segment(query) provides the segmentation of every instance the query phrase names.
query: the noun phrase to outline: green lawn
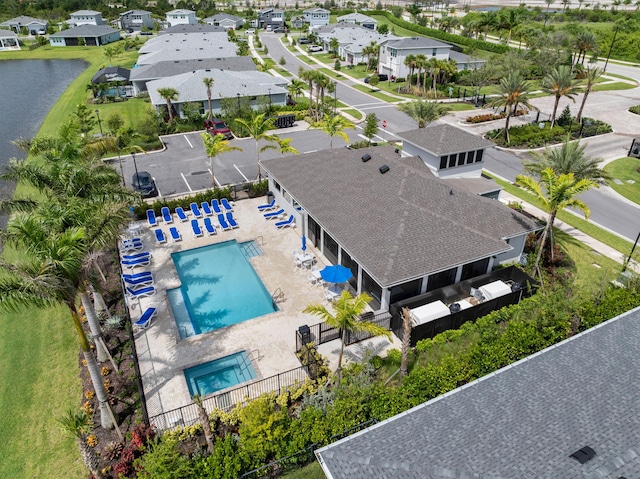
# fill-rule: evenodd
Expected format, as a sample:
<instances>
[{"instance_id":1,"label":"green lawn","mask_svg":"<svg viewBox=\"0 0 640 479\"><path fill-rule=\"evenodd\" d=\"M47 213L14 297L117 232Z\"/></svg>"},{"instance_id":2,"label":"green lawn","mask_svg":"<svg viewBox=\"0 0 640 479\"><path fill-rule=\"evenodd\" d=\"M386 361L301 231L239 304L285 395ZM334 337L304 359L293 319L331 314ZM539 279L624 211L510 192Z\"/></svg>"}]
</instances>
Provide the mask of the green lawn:
<instances>
[{"instance_id":1,"label":"green lawn","mask_svg":"<svg viewBox=\"0 0 640 479\"><path fill-rule=\"evenodd\" d=\"M475 106L473 104L465 103L443 103L443 105L449 109L451 111L466 111L475 110Z\"/></svg>"},{"instance_id":2,"label":"green lawn","mask_svg":"<svg viewBox=\"0 0 640 479\"><path fill-rule=\"evenodd\" d=\"M631 84L624 82L615 82L611 83L608 83L596 85L593 87L592 91L602 91L623 90L632 89L636 88L636 85Z\"/></svg>"},{"instance_id":3,"label":"green lawn","mask_svg":"<svg viewBox=\"0 0 640 479\"><path fill-rule=\"evenodd\" d=\"M379 15L371 15L371 17L377 20L379 26L386 23L389 27L389 32L393 30L396 36L407 37L415 37L424 36L419 33L412 31L389 22L385 16Z\"/></svg>"},{"instance_id":4,"label":"green lawn","mask_svg":"<svg viewBox=\"0 0 640 479\"><path fill-rule=\"evenodd\" d=\"M332 57L332 55L328 53L315 53L311 55L316 59L326 64L332 65L332 67L335 63L336 58Z\"/></svg>"},{"instance_id":5,"label":"green lawn","mask_svg":"<svg viewBox=\"0 0 640 479\"><path fill-rule=\"evenodd\" d=\"M325 479L326 477L322 471L320 464L316 460L314 462L304 467L290 472L281 476L281 477L289 479Z\"/></svg>"},{"instance_id":6,"label":"green lawn","mask_svg":"<svg viewBox=\"0 0 640 479\"><path fill-rule=\"evenodd\" d=\"M357 120L361 120L363 117L362 113L355 109L344 109L343 112L348 114L357 119Z\"/></svg>"},{"instance_id":7,"label":"green lawn","mask_svg":"<svg viewBox=\"0 0 640 479\"><path fill-rule=\"evenodd\" d=\"M100 104L92 106L92 109L99 110L101 119L104 127L104 121L111 115L117 112L124 118L126 123L134 128L146 121L147 113L152 106L148 100L141 98L133 98L123 102ZM96 127L96 134L98 131L98 127Z\"/></svg>"},{"instance_id":8,"label":"green lawn","mask_svg":"<svg viewBox=\"0 0 640 479\"><path fill-rule=\"evenodd\" d=\"M300 54L297 58L302 61L308 64L312 65L316 65L318 64L306 55L302 54Z\"/></svg>"},{"instance_id":9,"label":"green lawn","mask_svg":"<svg viewBox=\"0 0 640 479\"><path fill-rule=\"evenodd\" d=\"M606 165L604 170L612 176L612 178L620 180L624 184L618 184L613 181L608 182L609 186L618 193L630 200L640 205L640 172L637 171L640 166L640 159L635 158L625 157L614 161ZM633 183L628 182L633 181Z\"/></svg>"},{"instance_id":10,"label":"green lawn","mask_svg":"<svg viewBox=\"0 0 640 479\"><path fill-rule=\"evenodd\" d=\"M381 100L391 103L402 101L401 99L395 98L387 95L377 90L373 91L369 86L357 85L353 85L352 87L358 90L371 95Z\"/></svg>"}]
</instances>

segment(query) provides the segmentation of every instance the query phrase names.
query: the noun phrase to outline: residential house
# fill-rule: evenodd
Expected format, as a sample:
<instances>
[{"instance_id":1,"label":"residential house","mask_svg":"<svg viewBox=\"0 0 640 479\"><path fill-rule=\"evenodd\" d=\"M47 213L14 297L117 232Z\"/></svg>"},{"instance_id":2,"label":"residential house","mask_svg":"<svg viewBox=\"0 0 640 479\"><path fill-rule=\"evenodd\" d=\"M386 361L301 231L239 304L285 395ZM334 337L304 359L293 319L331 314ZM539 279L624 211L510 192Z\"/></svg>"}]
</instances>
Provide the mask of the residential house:
<instances>
[{"instance_id":1,"label":"residential house","mask_svg":"<svg viewBox=\"0 0 640 479\"><path fill-rule=\"evenodd\" d=\"M185 24L194 25L198 23L195 12L190 10L182 9L176 9L166 13L166 23L167 27L171 27L177 25L181 25Z\"/></svg>"},{"instance_id":2,"label":"residential house","mask_svg":"<svg viewBox=\"0 0 640 479\"><path fill-rule=\"evenodd\" d=\"M353 275L349 282L351 289L358 293L367 292L373 299L370 304L374 310L385 311L395 302L459 282L470 274L479 276L492 270L494 266L520 260L526 235L538 228L535 222L495 200L474 194L435 176L419 156L402 156L389 146L354 150L341 148L264 161L262 166L269 176L269 187L280 206L293 216L303 235L333 264L340 264L350 269ZM428 128L418 130L423 135L430 135ZM354 196L354 185L357 185L357 201Z\"/></svg>"},{"instance_id":3,"label":"residential house","mask_svg":"<svg viewBox=\"0 0 640 479\"><path fill-rule=\"evenodd\" d=\"M237 57L237 45L229 41L227 34L224 30L220 32L213 32L174 34L160 35L147 41L139 50L137 65L147 65L161 62L212 58Z\"/></svg>"},{"instance_id":4,"label":"residential house","mask_svg":"<svg viewBox=\"0 0 640 479\"><path fill-rule=\"evenodd\" d=\"M131 10L121 13L117 22L119 28L125 31L140 31L144 28L153 29L155 25L151 16L151 12L142 10Z\"/></svg>"},{"instance_id":5,"label":"residential house","mask_svg":"<svg viewBox=\"0 0 640 479\"><path fill-rule=\"evenodd\" d=\"M269 26L276 28L279 27L283 27L285 24L285 17L284 10L269 7L258 11L258 17L257 22L254 26L258 28L265 28Z\"/></svg>"},{"instance_id":6,"label":"residential house","mask_svg":"<svg viewBox=\"0 0 640 479\"><path fill-rule=\"evenodd\" d=\"M9 28L18 34L22 33L22 29L26 28L27 32L32 35L46 33L48 26L48 21L28 16L22 15L8 20L4 22L0 23L0 28Z\"/></svg>"},{"instance_id":7,"label":"residential house","mask_svg":"<svg viewBox=\"0 0 640 479\"><path fill-rule=\"evenodd\" d=\"M365 28L372 30L377 30L377 21L374 19L365 15L358 13L352 13L350 14L344 15L337 18L338 23L347 23L359 25Z\"/></svg>"},{"instance_id":8,"label":"residential house","mask_svg":"<svg viewBox=\"0 0 640 479\"><path fill-rule=\"evenodd\" d=\"M106 25L106 23L102 16L101 12L90 10L80 10L70 14L70 19L66 23L70 26L95 25L96 26Z\"/></svg>"},{"instance_id":9,"label":"residential house","mask_svg":"<svg viewBox=\"0 0 640 479\"><path fill-rule=\"evenodd\" d=\"M636 478L640 469L640 429L634 425L640 412L640 383L636 380L640 369L640 308L635 308L595 327L575 335L566 340L320 449L315 452L325 475L334 479L367 479L373 477L392 479L496 478L523 479L556 478Z\"/></svg>"},{"instance_id":10,"label":"residential house","mask_svg":"<svg viewBox=\"0 0 640 479\"><path fill-rule=\"evenodd\" d=\"M291 27L294 29L302 29L305 25L306 23L304 17L300 16L296 16L291 19Z\"/></svg>"},{"instance_id":11,"label":"residential house","mask_svg":"<svg viewBox=\"0 0 640 479\"><path fill-rule=\"evenodd\" d=\"M0 30L0 51L9 50L19 50L21 49L18 38L17 34L15 32L6 30Z\"/></svg>"},{"instance_id":12,"label":"residential house","mask_svg":"<svg viewBox=\"0 0 640 479\"><path fill-rule=\"evenodd\" d=\"M338 56L348 65L354 65L366 62L366 58L362 55L362 48L372 43L380 44L398 37L388 34L382 35L375 31L370 30L361 26L343 22L343 23L328 25L317 29L318 43L321 44L326 51L330 51L330 47L331 39L336 38L338 42Z\"/></svg>"},{"instance_id":13,"label":"residential house","mask_svg":"<svg viewBox=\"0 0 640 479\"><path fill-rule=\"evenodd\" d=\"M172 88L178 91L177 99L172 102L176 114L181 117L185 115L181 107L186 103L195 103L200 105L200 111L203 115L208 109L207 90L202 78L213 78L214 82L211 88L212 104L212 110L216 113L221 112L221 103L223 99L228 98L240 100L245 98L249 100L251 106L257 109L268 101L275 105L286 105L287 95L286 85L289 84L287 80L264 73L255 71L233 71L205 69L185 73L152 81L147 82L147 88L151 102L155 107L161 110L166 107L166 100L159 95L158 90L164 88Z\"/></svg>"},{"instance_id":14,"label":"residential house","mask_svg":"<svg viewBox=\"0 0 640 479\"><path fill-rule=\"evenodd\" d=\"M452 45L427 37L407 37L388 42L381 46L378 65L378 72L397 78L405 78L409 75L410 69L405 63L407 56L412 55L416 56L422 54L428 58L435 58L439 60L455 60L459 70L484 63L482 60L474 59L461 53L452 50Z\"/></svg>"},{"instance_id":15,"label":"residential house","mask_svg":"<svg viewBox=\"0 0 640 479\"><path fill-rule=\"evenodd\" d=\"M147 91L147 82L197 70L215 69L231 71L257 71L257 68L251 57L245 56L238 56L238 57L204 58L189 60L164 61L157 63L139 66L135 68L131 71L130 78L136 96L143 91Z\"/></svg>"},{"instance_id":16,"label":"residential house","mask_svg":"<svg viewBox=\"0 0 640 479\"><path fill-rule=\"evenodd\" d=\"M204 23L211 25L223 27L226 30L236 30L241 28L245 23L244 19L238 16L225 13L219 13L204 20Z\"/></svg>"},{"instance_id":17,"label":"residential house","mask_svg":"<svg viewBox=\"0 0 640 479\"><path fill-rule=\"evenodd\" d=\"M111 27L103 25L91 25L87 24L58 32L49 36L49 41L52 46L77 46L83 43L88 46L99 46L114 42L121 38L120 31Z\"/></svg>"},{"instance_id":18,"label":"residential house","mask_svg":"<svg viewBox=\"0 0 640 479\"><path fill-rule=\"evenodd\" d=\"M130 70L116 66L110 66L98 70L91 80L91 84L93 85L94 97L112 96L117 97L130 97L134 96L130 80Z\"/></svg>"},{"instance_id":19,"label":"residential house","mask_svg":"<svg viewBox=\"0 0 640 479\"><path fill-rule=\"evenodd\" d=\"M326 9L322 8L311 8L303 11L304 19L311 29L323 26L328 25L330 20L330 11Z\"/></svg>"}]
</instances>

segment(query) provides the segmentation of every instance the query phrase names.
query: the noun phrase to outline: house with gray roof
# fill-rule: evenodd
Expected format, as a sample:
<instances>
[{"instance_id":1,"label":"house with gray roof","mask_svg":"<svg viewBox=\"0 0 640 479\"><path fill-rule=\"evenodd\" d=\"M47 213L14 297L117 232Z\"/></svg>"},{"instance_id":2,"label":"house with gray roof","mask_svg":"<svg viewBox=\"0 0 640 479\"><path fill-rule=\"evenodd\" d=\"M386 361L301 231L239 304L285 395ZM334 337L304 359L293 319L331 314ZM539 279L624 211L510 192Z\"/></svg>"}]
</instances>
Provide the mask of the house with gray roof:
<instances>
[{"instance_id":1,"label":"house with gray roof","mask_svg":"<svg viewBox=\"0 0 640 479\"><path fill-rule=\"evenodd\" d=\"M166 13L166 25L169 27L177 25L186 24L197 24L198 22L195 11L184 9L176 9Z\"/></svg>"},{"instance_id":2,"label":"house with gray roof","mask_svg":"<svg viewBox=\"0 0 640 479\"><path fill-rule=\"evenodd\" d=\"M33 35L38 34L41 32L46 32L48 27L48 21L28 16L22 15L8 20L4 22L0 23L0 28L8 28L17 33L22 33L22 29L26 28L29 34Z\"/></svg>"},{"instance_id":3,"label":"house with gray roof","mask_svg":"<svg viewBox=\"0 0 640 479\"><path fill-rule=\"evenodd\" d=\"M199 59L166 61L152 64L138 66L131 71L130 77L136 97L141 91L147 91L147 82L197 70L212 69L235 71L257 71L257 68L251 57L245 56L240 56L236 57L208 58Z\"/></svg>"},{"instance_id":4,"label":"house with gray roof","mask_svg":"<svg viewBox=\"0 0 640 479\"><path fill-rule=\"evenodd\" d=\"M245 21L244 19L238 16L222 12L212 16L206 18L203 22L210 25L219 26L227 30L235 30L239 29L244 25Z\"/></svg>"},{"instance_id":5,"label":"house with gray roof","mask_svg":"<svg viewBox=\"0 0 640 479\"><path fill-rule=\"evenodd\" d=\"M212 104L213 113L221 112L222 100L228 98L240 100L246 98L250 106L257 109L266 102L270 102L275 105L286 105L287 93L286 86L289 82L285 79L272 76L266 73L254 71L232 71L205 69L185 73L148 82L147 89L152 103L158 110L166 109L166 100L159 95L158 90L164 88L172 88L179 92L177 100L172 101L176 114L181 117L185 115L181 107L186 103L196 103L201 106L200 110L203 115L208 109L207 89L202 78L213 78L214 82L211 88Z\"/></svg>"},{"instance_id":6,"label":"house with gray roof","mask_svg":"<svg viewBox=\"0 0 640 479\"><path fill-rule=\"evenodd\" d=\"M270 7L258 10L258 17L257 21L252 21L257 28L266 28L268 25L275 28L284 26L285 22L285 15L284 10Z\"/></svg>"},{"instance_id":7,"label":"house with gray roof","mask_svg":"<svg viewBox=\"0 0 640 479\"><path fill-rule=\"evenodd\" d=\"M472 271L478 276L492 270L494 266L519 260L526 235L538 228L535 222L495 200L473 194L437 178L419 156L402 156L389 146L353 150L342 148L262 161L263 169L268 173L270 189L281 207L294 216L302 234L333 264L340 264L352 270L351 286L356 293L366 292L374 299L370 304L374 310L385 311L401 297L406 298L459 282L463 271Z\"/></svg>"},{"instance_id":8,"label":"house with gray roof","mask_svg":"<svg viewBox=\"0 0 640 479\"><path fill-rule=\"evenodd\" d=\"M377 21L371 17L365 15L360 13L353 13L337 17L337 23L347 23L359 25L370 30L377 30Z\"/></svg>"},{"instance_id":9,"label":"house with gray roof","mask_svg":"<svg viewBox=\"0 0 640 479\"><path fill-rule=\"evenodd\" d=\"M161 62L210 58L237 57L237 45L229 41L226 31L221 32L183 33L176 33L160 35L146 42L140 49L137 65L147 65Z\"/></svg>"},{"instance_id":10,"label":"house with gray roof","mask_svg":"<svg viewBox=\"0 0 640 479\"><path fill-rule=\"evenodd\" d=\"M120 31L111 27L104 25L93 25L88 24L61 31L50 35L49 39L51 46L77 46L83 42L88 46L99 46L114 42L121 38Z\"/></svg>"},{"instance_id":11,"label":"house with gray roof","mask_svg":"<svg viewBox=\"0 0 640 479\"><path fill-rule=\"evenodd\" d=\"M18 38L17 34L15 32L6 30L0 30L0 51L9 50L19 50L21 49Z\"/></svg>"},{"instance_id":12,"label":"house with gray roof","mask_svg":"<svg viewBox=\"0 0 640 479\"><path fill-rule=\"evenodd\" d=\"M153 29L155 25L153 18L151 16L151 12L143 10L130 10L125 12L121 13L117 21L118 27L123 30L140 31L144 28Z\"/></svg>"},{"instance_id":13,"label":"house with gray roof","mask_svg":"<svg viewBox=\"0 0 640 479\"><path fill-rule=\"evenodd\" d=\"M310 25L308 26L313 29L321 26L328 25L330 20L330 11L326 9L322 8L311 8L303 11L303 16L306 23Z\"/></svg>"},{"instance_id":14,"label":"house with gray roof","mask_svg":"<svg viewBox=\"0 0 640 479\"><path fill-rule=\"evenodd\" d=\"M640 477L640 430L637 419L640 414L640 307L619 316L515 363L316 451L316 455L328 479L367 479L375 477L390 479L448 479L453 478L508 479L616 479Z\"/></svg>"},{"instance_id":15,"label":"house with gray roof","mask_svg":"<svg viewBox=\"0 0 640 479\"><path fill-rule=\"evenodd\" d=\"M383 35L359 25L355 25L350 23L340 23L325 26L317 29L318 43L321 44L326 51L330 51L330 43L333 38L337 39L338 43L338 56L349 65L355 65L367 61L362 55L362 48L372 43L380 44L399 37L389 34Z\"/></svg>"},{"instance_id":16,"label":"house with gray roof","mask_svg":"<svg viewBox=\"0 0 640 479\"><path fill-rule=\"evenodd\" d=\"M71 26L92 25L98 26L103 25L107 25L105 21L102 17L102 13L97 11L89 10L80 10L70 14L70 19L66 23Z\"/></svg>"}]
</instances>

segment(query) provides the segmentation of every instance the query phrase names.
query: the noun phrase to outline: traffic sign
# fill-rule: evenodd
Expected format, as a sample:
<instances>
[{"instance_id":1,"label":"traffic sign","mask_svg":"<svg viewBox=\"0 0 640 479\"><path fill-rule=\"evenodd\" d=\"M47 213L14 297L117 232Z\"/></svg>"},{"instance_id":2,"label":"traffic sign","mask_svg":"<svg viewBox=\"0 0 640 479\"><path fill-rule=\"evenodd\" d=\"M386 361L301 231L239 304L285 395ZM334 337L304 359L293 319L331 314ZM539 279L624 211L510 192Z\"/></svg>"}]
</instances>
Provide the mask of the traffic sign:
<instances>
[{"instance_id":1,"label":"traffic sign","mask_svg":"<svg viewBox=\"0 0 640 479\"><path fill-rule=\"evenodd\" d=\"M383 128L386 128L387 124L386 120L383 120L382 123Z\"/></svg>"}]
</instances>

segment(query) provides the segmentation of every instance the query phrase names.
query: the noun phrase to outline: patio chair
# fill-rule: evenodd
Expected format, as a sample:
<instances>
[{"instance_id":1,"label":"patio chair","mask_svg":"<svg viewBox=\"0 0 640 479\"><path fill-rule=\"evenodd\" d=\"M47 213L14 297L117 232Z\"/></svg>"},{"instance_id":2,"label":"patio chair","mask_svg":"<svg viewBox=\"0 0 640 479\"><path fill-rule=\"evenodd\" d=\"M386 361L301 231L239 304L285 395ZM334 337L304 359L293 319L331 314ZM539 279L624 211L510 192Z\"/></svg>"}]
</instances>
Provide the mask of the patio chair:
<instances>
[{"instance_id":1,"label":"patio chair","mask_svg":"<svg viewBox=\"0 0 640 479\"><path fill-rule=\"evenodd\" d=\"M232 228L231 227L227 222L223 214L218 214L217 216L220 227L225 231L229 230Z\"/></svg>"},{"instance_id":2,"label":"patio chair","mask_svg":"<svg viewBox=\"0 0 640 479\"><path fill-rule=\"evenodd\" d=\"M167 208L166 206L161 208L161 212L163 217L163 221L167 224L169 224L173 223L173 218L170 211L168 207Z\"/></svg>"},{"instance_id":3,"label":"patio chair","mask_svg":"<svg viewBox=\"0 0 640 479\"><path fill-rule=\"evenodd\" d=\"M176 214L180 220L181 222L185 222L189 219L188 218L183 208L181 207L176 207L175 210Z\"/></svg>"},{"instance_id":4,"label":"patio chair","mask_svg":"<svg viewBox=\"0 0 640 479\"><path fill-rule=\"evenodd\" d=\"M271 219L279 218L285 215L285 210L281 208L281 209L263 214L263 217L268 220Z\"/></svg>"},{"instance_id":5,"label":"patio chair","mask_svg":"<svg viewBox=\"0 0 640 479\"><path fill-rule=\"evenodd\" d=\"M129 240L125 240L121 245L120 249L124 252L138 251L144 248L144 246L141 240L137 239L139 241Z\"/></svg>"},{"instance_id":6,"label":"patio chair","mask_svg":"<svg viewBox=\"0 0 640 479\"><path fill-rule=\"evenodd\" d=\"M196 219L192 219L191 221L191 225L193 233L195 238L201 237L203 236L203 232L199 225L198 220Z\"/></svg>"},{"instance_id":7,"label":"patio chair","mask_svg":"<svg viewBox=\"0 0 640 479\"><path fill-rule=\"evenodd\" d=\"M213 214L208 202L202 202L201 205L203 211L206 216L212 216Z\"/></svg>"},{"instance_id":8,"label":"patio chair","mask_svg":"<svg viewBox=\"0 0 640 479\"><path fill-rule=\"evenodd\" d=\"M232 212L227 212L226 215L226 219L229 225L233 228L237 228L239 227L237 222L236 221L233 217Z\"/></svg>"},{"instance_id":9,"label":"patio chair","mask_svg":"<svg viewBox=\"0 0 640 479\"><path fill-rule=\"evenodd\" d=\"M230 204L226 198L223 198L220 200L222 205L226 212L230 212L233 211L233 207Z\"/></svg>"},{"instance_id":10,"label":"patio chair","mask_svg":"<svg viewBox=\"0 0 640 479\"><path fill-rule=\"evenodd\" d=\"M133 280L143 278L152 277L152 273L148 271L144 271L144 272L129 274L126 273L121 276L125 279L129 279Z\"/></svg>"},{"instance_id":11,"label":"patio chair","mask_svg":"<svg viewBox=\"0 0 640 479\"><path fill-rule=\"evenodd\" d=\"M211 201L211 205L215 214L221 214L222 212L222 210L219 203L217 199L212 199Z\"/></svg>"},{"instance_id":12,"label":"patio chair","mask_svg":"<svg viewBox=\"0 0 640 479\"><path fill-rule=\"evenodd\" d=\"M157 308L153 307L148 307L138 320L133 323L134 326L140 329L146 329L150 325L152 318L156 316L157 312Z\"/></svg>"},{"instance_id":13,"label":"patio chair","mask_svg":"<svg viewBox=\"0 0 640 479\"><path fill-rule=\"evenodd\" d=\"M158 228L154 230L155 236L158 243L161 244L166 243L166 238L164 234L163 230Z\"/></svg>"},{"instance_id":14,"label":"patio chair","mask_svg":"<svg viewBox=\"0 0 640 479\"><path fill-rule=\"evenodd\" d=\"M155 226L157 226L158 223L155 214L154 210L150 209L149 208L146 212L148 224L150 227Z\"/></svg>"},{"instance_id":15,"label":"patio chair","mask_svg":"<svg viewBox=\"0 0 640 479\"><path fill-rule=\"evenodd\" d=\"M274 199L269 203L260 205L257 207L259 211L266 212L277 208L275 199Z\"/></svg>"},{"instance_id":16,"label":"patio chair","mask_svg":"<svg viewBox=\"0 0 640 479\"><path fill-rule=\"evenodd\" d=\"M208 235L211 236L216 234L216 232L215 228L211 222L211 218L204 218L204 223L205 231L206 229Z\"/></svg>"},{"instance_id":17,"label":"patio chair","mask_svg":"<svg viewBox=\"0 0 640 479\"><path fill-rule=\"evenodd\" d=\"M134 267L143 266L148 266L150 263L150 257L143 257L145 258L140 258L132 260L122 260L121 262L122 266L128 269L133 269Z\"/></svg>"},{"instance_id":18,"label":"patio chair","mask_svg":"<svg viewBox=\"0 0 640 479\"><path fill-rule=\"evenodd\" d=\"M203 217L202 213L199 208L197 204L194 202L193 201L190 205L191 210L193 214L196 219L199 219Z\"/></svg>"},{"instance_id":19,"label":"patio chair","mask_svg":"<svg viewBox=\"0 0 640 479\"><path fill-rule=\"evenodd\" d=\"M325 300L331 303L334 301L335 297L331 292L325 289L324 292L324 296Z\"/></svg>"},{"instance_id":20,"label":"patio chair","mask_svg":"<svg viewBox=\"0 0 640 479\"><path fill-rule=\"evenodd\" d=\"M171 227L170 229L170 233L173 241L176 242L181 241L181 235L179 231L178 231L176 227Z\"/></svg>"},{"instance_id":21,"label":"patio chair","mask_svg":"<svg viewBox=\"0 0 640 479\"><path fill-rule=\"evenodd\" d=\"M123 279L127 287L131 287L134 291L142 287L144 287L153 285L153 278L151 275L137 278L128 278L123 275Z\"/></svg>"},{"instance_id":22,"label":"patio chair","mask_svg":"<svg viewBox=\"0 0 640 479\"><path fill-rule=\"evenodd\" d=\"M147 251L137 253L133 254L125 254L121 257L125 260L133 260L141 258L150 257L151 253Z\"/></svg>"},{"instance_id":23,"label":"patio chair","mask_svg":"<svg viewBox=\"0 0 640 479\"><path fill-rule=\"evenodd\" d=\"M156 291L154 287L153 286L149 286L139 289L134 289L128 286L126 287L127 291L132 298L138 298L150 296L154 295Z\"/></svg>"},{"instance_id":24,"label":"patio chair","mask_svg":"<svg viewBox=\"0 0 640 479\"><path fill-rule=\"evenodd\" d=\"M282 229L289 226L294 227L295 225L294 221L295 219L293 215L289 215L291 216L286 220L275 223L275 227L278 229Z\"/></svg>"}]
</instances>

